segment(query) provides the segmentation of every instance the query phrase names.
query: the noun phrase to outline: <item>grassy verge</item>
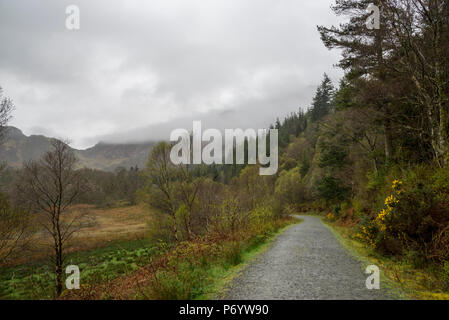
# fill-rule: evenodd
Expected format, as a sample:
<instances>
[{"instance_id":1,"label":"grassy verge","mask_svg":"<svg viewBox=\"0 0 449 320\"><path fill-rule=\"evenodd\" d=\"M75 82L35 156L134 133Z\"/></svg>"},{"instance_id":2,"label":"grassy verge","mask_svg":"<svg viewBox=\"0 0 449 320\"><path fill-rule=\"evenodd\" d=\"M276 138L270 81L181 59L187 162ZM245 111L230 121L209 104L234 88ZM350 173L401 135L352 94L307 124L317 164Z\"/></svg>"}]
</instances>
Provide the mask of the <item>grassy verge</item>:
<instances>
[{"instance_id":1,"label":"grassy verge","mask_svg":"<svg viewBox=\"0 0 449 320\"><path fill-rule=\"evenodd\" d=\"M231 239L204 239L180 244L154 263L153 267L147 268L152 270L146 277L147 281L144 289L133 295L129 298L161 300L196 300L214 299L223 295L225 286L242 270L244 266L256 256L267 249L272 240L283 230L288 226L300 222L298 219L286 218L265 225L259 229L249 230L240 237Z\"/></svg>"},{"instance_id":2,"label":"grassy verge","mask_svg":"<svg viewBox=\"0 0 449 320\"><path fill-rule=\"evenodd\" d=\"M251 262L257 257L268 249L276 238L288 228L296 224L303 222L303 220L295 218L287 225L275 232L263 242L242 252L242 260L240 264L227 268L221 266L212 268L210 274L213 280L205 289L205 292L197 297L198 300L205 300L216 299L222 297L226 294L226 288L232 280L241 274L241 273L246 267Z\"/></svg>"},{"instance_id":3,"label":"grassy verge","mask_svg":"<svg viewBox=\"0 0 449 320\"><path fill-rule=\"evenodd\" d=\"M416 269L410 264L403 260L388 257L381 255L365 244L353 238L354 231L350 227L340 226L335 223L328 222L323 219L324 224L333 232L338 240L365 266L373 264L378 266L381 271L381 283L391 290L398 296L403 299L444 300L449 300L449 293L442 291L439 287L440 280L435 275L432 269Z\"/></svg>"}]
</instances>

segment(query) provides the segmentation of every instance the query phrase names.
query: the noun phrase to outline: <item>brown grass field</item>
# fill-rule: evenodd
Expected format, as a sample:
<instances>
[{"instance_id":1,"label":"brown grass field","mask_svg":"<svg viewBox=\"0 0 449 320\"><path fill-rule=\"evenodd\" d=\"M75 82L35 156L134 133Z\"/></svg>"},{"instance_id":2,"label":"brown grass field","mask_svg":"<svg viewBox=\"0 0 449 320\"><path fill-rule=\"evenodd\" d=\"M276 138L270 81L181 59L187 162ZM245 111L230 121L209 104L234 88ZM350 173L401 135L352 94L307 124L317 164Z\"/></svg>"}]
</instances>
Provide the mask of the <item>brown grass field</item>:
<instances>
[{"instance_id":1,"label":"brown grass field","mask_svg":"<svg viewBox=\"0 0 449 320\"><path fill-rule=\"evenodd\" d=\"M71 209L76 212L82 210L87 211L88 215L89 224L74 235L74 239L77 242L104 243L109 241L118 240L128 240L143 236L147 230L148 223L150 219L150 211L142 206L133 206L108 209L97 209L91 206L82 205Z\"/></svg>"},{"instance_id":2,"label":"brown grass field","mask_svg":"<svg viewBox=\"0 0 449 320\"><path fill-rule=\"evenodd\" d=\"M111 241L120 241L142 239L145 235L148 229L148 223L151 219L151 210L141 205L103 209L99 209L94 206L88 205L78 205L73 207L61 217L63 222L70 222L74 217L82 215L83 226L73 235L67 245L66 253L90 249L107 246ZM37 232L33 235L32 247L27 254L18 258L13 261L13 265L38 259L52 253L52 241L48 233L40 226L38 218L35 222Z\"/></svg>"}]
</instances>

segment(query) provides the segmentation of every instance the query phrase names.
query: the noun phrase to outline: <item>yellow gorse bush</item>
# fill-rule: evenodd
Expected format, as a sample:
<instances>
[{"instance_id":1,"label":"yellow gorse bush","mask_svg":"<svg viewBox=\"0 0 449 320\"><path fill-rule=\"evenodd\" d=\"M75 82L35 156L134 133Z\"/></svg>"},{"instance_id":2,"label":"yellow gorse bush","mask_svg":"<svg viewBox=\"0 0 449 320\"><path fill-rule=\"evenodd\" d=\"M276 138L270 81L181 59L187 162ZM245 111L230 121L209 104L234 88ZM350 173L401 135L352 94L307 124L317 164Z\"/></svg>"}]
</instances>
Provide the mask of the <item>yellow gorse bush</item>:
<instances>
[{"instance_id":1,"label":"yellow gorse bush","mask_svg":"<svg viewBox=\"0 0 449 320\"><path fill-rule=\"evenodd\" d=\"M385 203L386 206L389 207L394 207L394 205L395 205L399 202L395 197L394 195L390 195L390 196L386 198Z\"/></svg>"},{"instance_id":2,"label":"yellow gorse bush","mask_svg":"<svg viewBox=\"0 0 449 320\"><path fill-rule=\"evenodd\" d=\"M386 219L390 216L394 208L399 202L397 198L397 196L401 194L402 181L398 180L394 180L392 184L393 194L392 194L385 199L385 206L387 207L381 210L376 218L376 223L379 227L382 232L386 231L387 227L386 223Z\"/></svg>"},{"instance_id":3,"label":"yellow gorse bush","mask_svg":"<svg viewBox=\"0 0 449 320\"><path fill-rule=\"evenodd\" d=\"M376 246L376 245L373 239L372 235L369 231L367 227L363 226L361 228L361 232L356 234L355 233L355 238L359 238L358 239L367 243L372 247L375 248Z\"/></svg>"},{"instance_id":4,"label":"yellow gorse bush","mask_svg":"<svg viewBox=\"0 0 449 320\"><path fill-rule=\"evenodd\" d=\"M402 186L402 182L399 180L394 180L392 185L392 189L395 190L400 190L401 186Z\"/></svg>"}]
</instances>

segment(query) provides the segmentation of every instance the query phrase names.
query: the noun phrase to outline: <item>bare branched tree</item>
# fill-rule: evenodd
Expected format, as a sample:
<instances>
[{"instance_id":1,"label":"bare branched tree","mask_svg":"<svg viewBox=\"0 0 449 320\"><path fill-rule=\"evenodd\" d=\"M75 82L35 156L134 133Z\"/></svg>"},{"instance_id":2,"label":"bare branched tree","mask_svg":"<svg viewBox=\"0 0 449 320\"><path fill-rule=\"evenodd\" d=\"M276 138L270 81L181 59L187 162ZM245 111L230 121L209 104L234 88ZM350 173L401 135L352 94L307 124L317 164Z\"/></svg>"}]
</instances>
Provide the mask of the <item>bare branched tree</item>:
<instances>
[{"instance_id":1,"label":"bare branched tree","mask_svg":"<svg viewBox=\"0 0 449 320\"><path fill-rule=\"evenodd\" d=\"M190 240L195 236L192 225L198 211L198 193L201 187L204 182L204 178L196 178L192 176L188 166L184 165L174 165L170 159L170 153L172 145L165 142L162 142L153 149L143 173L149 180L149 192L150 204L157 209L162 211L170 217L172 228L172 235L175 242L181 241L179 237L183 232L185 240Z\"/></svg>"},{"instance_id":2,"label":"bare branched tree","mask_svg":"<svg viewBox=\"0 0 449 320\"><path fill-rule=\"evenodd\" d=\"M4 97L3 96L3 91L1 87L0 88L0 143L4 137L5 133L6 126L10 120L11 118L11 114L14 108L14 105L11 99Z\"/></svg>"},{"instance_id":3,"label":"bare branched tree","mask_svg":"<svg viewBox=\"0 0 449 320\"><path fill-rule=\"evenodd\" d=\"M179 242L178 231L176 220L176 210L177 212L176 201L174 195L174 188L173 184L177 173L175 167L170 160L170 153L171 145L167 143L162 142L153 149L146 167L143 174L149 178L150 186L149 186L151 197L151 205L168 214L171 218L172 230L172 234L175 241Z\"/></svg>"},{"instance_id":4,"label":"bare branched tree","mask_svg":"<svg viewBox=\"0 0 449 320\"><path fill-rule=\"evenodd\" d=\"M53 149L45 154L40 161L34 161L27 163L24 167L22 176L18 185L18 190L22 198L32 207L34 211L43 215L41 222L42 228L46 230L51 237L52 241L53 255L51 259L55 267L56 289L57 296L61 295L63 287L63 267L67 243L72 237L82 226L82 219L85 215L81 214L64 218L63 215L69 212L71 207L75 202L86 190L86 184L83 180L82 175L76 169L76 158L70 147L65 143L55 139L52 143Z\"/></svg>"}]
</instances>

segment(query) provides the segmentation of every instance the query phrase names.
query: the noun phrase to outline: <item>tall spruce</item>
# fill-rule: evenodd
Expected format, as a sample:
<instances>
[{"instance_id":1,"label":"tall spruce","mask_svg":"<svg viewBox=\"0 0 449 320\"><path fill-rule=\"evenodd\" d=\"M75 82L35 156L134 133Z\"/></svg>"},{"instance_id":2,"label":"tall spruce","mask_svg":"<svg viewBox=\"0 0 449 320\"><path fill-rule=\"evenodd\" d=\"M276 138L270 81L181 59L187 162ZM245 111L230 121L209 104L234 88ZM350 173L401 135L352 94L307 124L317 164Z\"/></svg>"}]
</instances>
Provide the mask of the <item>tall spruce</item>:
<instances>
[{"instance_id":1,"label":"tall spruce","mask_svg":"<svg viewBox=\"0 0 449 320\"><path fill-rule=\"evenodd\" d=\"M312 105L310 112L311 112L311 119L315 122L320 120L323 118L331 111L334 92L334 88L332 82L328 76L325 73L321 84L318 88L314 97Z\"/></svg>"}]
</instances>

